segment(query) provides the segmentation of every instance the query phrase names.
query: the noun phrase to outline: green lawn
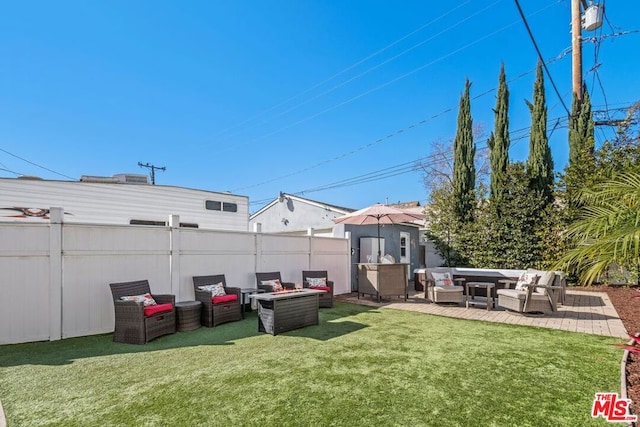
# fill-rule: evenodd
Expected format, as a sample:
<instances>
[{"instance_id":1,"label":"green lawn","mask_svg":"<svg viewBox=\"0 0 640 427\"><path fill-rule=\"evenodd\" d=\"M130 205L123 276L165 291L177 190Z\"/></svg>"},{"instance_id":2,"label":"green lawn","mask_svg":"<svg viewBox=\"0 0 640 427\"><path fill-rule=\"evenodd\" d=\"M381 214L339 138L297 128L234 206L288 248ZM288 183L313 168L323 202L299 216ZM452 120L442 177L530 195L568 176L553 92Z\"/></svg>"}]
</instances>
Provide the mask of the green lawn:
<instances>
[{"instance_id":1,"label":"green lawn","mask_svg":"<svg viewBox=\"0 0 640 427\"><path fill-rule=\"evenodd\" d=\"M609 345L618 339L544 329L446 318L410 312L337 303L335 308L321 310L321 324L276 336L258 333L255 312L243 321L164 336L144 346L113 343L108 335L0 347L0 395L9 426L233 426L237 425L282 426L566 426L611 425L602 419L591 419L590 412L595 392L619 392L621 351Z\"/></svg>"}]
</instances>

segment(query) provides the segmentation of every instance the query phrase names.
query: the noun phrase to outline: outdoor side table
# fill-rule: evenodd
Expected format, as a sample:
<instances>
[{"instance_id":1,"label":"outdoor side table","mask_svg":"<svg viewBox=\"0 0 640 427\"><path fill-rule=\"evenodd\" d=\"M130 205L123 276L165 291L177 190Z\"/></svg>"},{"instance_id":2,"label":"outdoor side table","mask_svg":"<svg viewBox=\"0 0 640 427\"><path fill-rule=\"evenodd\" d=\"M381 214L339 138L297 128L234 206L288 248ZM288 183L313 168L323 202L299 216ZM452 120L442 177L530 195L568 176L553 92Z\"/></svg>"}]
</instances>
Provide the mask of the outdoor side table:
<instances>
[{"instance_id":1,"label":"outdoor side table","mask_svg":"<svg viewBox=\"0 0 640 427\"><path fill-rule=\"evenodd\" d=\"M197 329L201 326L201 309L202 303L199 301L182 301L175 304L177 322L176 327L177 331L189 331Z\"/></svg>"},{"instance_id":2,"label":"outdoor side table","mask_svg":"<svg viewBox=\"0 0 640 427\"><path fill-rule=\"evenodd\" d=\"M245 316L245 311L251 311L251 303L249 303L249 307L247 309L245 302L245 296L253 294L264 293L265 291L264 289L248 288L241 288L241 305L242 309L241 310L243 320Z\"/></svg>"},{"instance_id":3,"label":"outdoor side table","mask_svg":"<svg viewBox=\"0 0 640 427\"><path fill-rule=\"evenodd\" d=\"M470 305L486 305L487 311L491 310L494 305L494 298L492 290L495 288L495 284L490 282L465 282L466 290L466 308L469 308ZM475 290L478 288L485 288L487 294L486 301L479 301L475 300Z\"/></svg>"}]
</instances>

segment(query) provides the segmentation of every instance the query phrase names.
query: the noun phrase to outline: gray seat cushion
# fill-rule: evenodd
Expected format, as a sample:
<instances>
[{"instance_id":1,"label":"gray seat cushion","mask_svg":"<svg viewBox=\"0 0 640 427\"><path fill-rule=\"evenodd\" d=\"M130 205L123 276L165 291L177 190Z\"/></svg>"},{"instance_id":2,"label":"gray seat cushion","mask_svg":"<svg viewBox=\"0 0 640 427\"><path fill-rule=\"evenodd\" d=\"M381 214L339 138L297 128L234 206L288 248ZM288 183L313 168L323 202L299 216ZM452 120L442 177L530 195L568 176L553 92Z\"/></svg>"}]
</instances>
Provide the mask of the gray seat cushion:
<instances>
[{"instance_id":1,"label":"gray seat cushion","mask_svg":"<svg viewBox=\"0 0 640 427\"><path fill-rule=\"evenodd\" d=\"M527 292L519 290L511 289L500 289L496 292L498 296L502 295L503 296L522 300L526 299ZM545 294L535 293L537 292L532 292L531 297L534 300L546 300L549 298Z\"/></svg>"},{"instance_id":2,"label":"gray seat cushion","mask_svg":"<svg viewBox=\"0 0 640 427\"><path fill-rule=\"evenodd\" d=\"M465 291L464 290L464 287L460 286L454 286L456 285L452 286L442 287L440 286L436 286L433 288L434 292L439 293L461 292Z\"/></svg>"}]
</instances>

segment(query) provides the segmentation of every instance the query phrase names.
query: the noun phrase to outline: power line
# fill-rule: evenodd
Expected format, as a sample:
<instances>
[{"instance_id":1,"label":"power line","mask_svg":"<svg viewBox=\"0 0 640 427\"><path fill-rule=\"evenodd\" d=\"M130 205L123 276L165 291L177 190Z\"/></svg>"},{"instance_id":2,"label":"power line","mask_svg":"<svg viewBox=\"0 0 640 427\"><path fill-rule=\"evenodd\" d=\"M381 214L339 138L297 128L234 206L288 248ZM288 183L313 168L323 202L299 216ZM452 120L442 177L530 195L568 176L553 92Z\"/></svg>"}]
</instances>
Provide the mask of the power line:
<instances>
[{"instance_id":1,"label":"power line","mask_svg":"<svg viewBox=\"0 0 640 427\"><path fill-rule=\"evenodd\" d=\"M599 42L608 38L615 37L632 34L640 33L640 30L628 30L624 31L621 31L613 33L606 34L602 34L598 36L587 37L583 38L582 39L583 42L590 42L594 43Z\"/></svg>"},{"instance_id":2,"label":"power line","mask_svg":"<svg viewBox=\"0 0 640 427\"><path fill-rule=\"evenodd\" d=\"M0 148L0 152L1 151L9 155L39 168L55 174L72 180L77 180L74 178L43 166L28 160L24 158L10 152L4 149Z\"/></svg>"},{"instance_id":3,"label":"power line","mask_svg":"<svg viewBox=\"0 0 640 427\"><path fill-rule=\"evenodd\" d=\"M424 162L428 162L428 165L433 165L444 159L434 159L434 155L430 155L405 163L377 171L368 173L363 175L314 188L300 191L292 194L298 195L338 188L346 187L379 180L391 178L399 175L412 172L424 166ZM529 133L516 137L510 138L511 141L517 142L525 139L529 137ZM559 127L567 127L566 122L563 126L559 126L561 120L568 120L562 116L556 120L556 124L552 131ZM485 145L478 146L478 152L486 151L489 147ZM448 156L444 160L452 161L454 157ZM521 130L526 130L531 128L525 128Z\"/></svg>"},{"instance_id":4,"label":"power line","mask_svg":"<svg viewBox=\"0 0 640 427\"><path fill-rule=\"evenodd\" d=\"M5 171L13 174L17 176L23 175L23 174L16 172L5 167L7 166L0 163L0 165L5 166L2 168L0 168L0 171Z\"/></svg>"},{"instance_id":5,"label":"power line","mask_svg":"<svg viewBox=\"0 0 640 427\"><path fill-rule=\"evenodd\" d=\"M390 178L400 175L410 173L415 171L427 164L435 164L443 160L452 160L452 157L442 158L436 158L436 154L431 154L410 161L385 168L353 177L347 178L339 181L290 193L294 195L301 195L333 189L347 187ZM510 132L510 141L516 143L529 137L529 133L530 127L526 127ZM552 133L558 128L566 128L568 125L568 117L562 116L560 117L548 120L549 124L555 121L555 125L551 132ZM273 199L270 198L252 201L251 200L250 205L263 204ZM478 152L483 151L489 148L485 145L479 145ZM524 132L522 135L516 135Z\"/></svg>"},{"instance_id":6,"label":"power line","mask_svg":"<svg viewBox=\"0 0 640 427\"><path fill-rule=\"evenodd\" d=\"M236 125L224 129L214 136L215 137L221 136L228 131L239 127L246 123L280 107L291 101L300 97L333 80L339 76L356 67L396 45L402 41L419 32L442 19L462 7L471 2L471 0L468 0L448 11L436 18L431 20L405 35L362 59L361 59L342 70L323 80L315 84L309 88L280 102L273 106L257 114L252 116Z\"/></svg>"},{"instance_id":7,"label":"power line","mask_svg":"<svg viewBox=\"0 0 640 427\"><path fill-rule=\"evenodd\" d=\"M560 94L554 81L544 61L540 50L528 24L528 23L519 3L519 0L514 0L522 20L524 24L537 53L539 59L542 64L553 87L564 108L568 115L572 115L571 114Z\"/></svg>"},{"instance_id":8,"label":"power line","mask_svg":"<svg viewBox=\"0 0 640 427\"><path fill-rule=\"evenodd\" d=\"M455 105L447 108L437 113L389 134L374 141L345 153L343 153L334 157L317 163L302 169L278 176L269 179L258 183L234 189L233 192L238 192L244 190L261 186L286 178L300 174L320 167L333 162L353 155L366 149L368 149L387 140L430 122L445 114L455 110L459 106ZM508 84L518 80L535 71L535 67L509 80ZM471 98L471 100L475 100L494 92L497 88L497 86ZM559 60L567 56L564 52L549 61L549 63Z\"/></svg>"},{"instance_id":9,"label":"power line","mask_svg":"<svg viewBox=\"0 0 640 427\"><path fill-rule=\"evenodd\" d=\"M473 41L438 58L420 66L404 74L394 78L373 88L363 92L346 100L303 118L297 121L261 136L249 140L241 144L237 144L233 146L229 146L229 149L235 148L263 140L271 136L275 135L300 124L313 119L326 113L348 104L397 82L439 62L444 60L497 34L517 24L520 21L515 21ZM529 16L533 16L553 6L558 2L554 2L538 10Z\"/></svg>"},{"instance_id":10,"label":"power line","mask_svg":"<svg viewBox=\"0 0 640 427\"><path fill-rule=\"evenodd\" d=\"M497 0L484 8L461 20L443 30L428 38L412 46L384 61L345 81L309 99L286 110L272 117L273 119L281 116L313 101L340 88L389 63L411 51L425 44L439 36L449 31L489 9L494 6L502 0Z\"/></svg>"},{"instance_id":11,"label":"power line","mask_svg":"<svg viewBox=\"0 0 640 427\"><path fill-rule=\"evenodd\" d=\"M425 161L430 165L435 164L442 160L449 161L454 160L451 156L436 160L435 155L429 155L414 160L371 172L328 184L299 191L291 194L298 195L351 186L379 180L391 178L395 176L412 172L423 166ZM547 124L555 123L549 134L549 139L557 129L564 128L568 128L568 118L566 115L547 120ZM526 127L510 132L510 141L516 143L526 139L530 136L529 131L532 127ZM485 145L479 145L478 152L483 151L489 148ZM253 202L251 204L263 203L272 199L266 199ZM523 132L527 132L521 135L515 135ZM620 108L617 110L624 110L627 108ZM597 129L602 132L602 128ZM606 140L606 135L603 135Z\"/></svg>"},{"instance_id":12,"label":"power line","mask_svg":"<svg viewBox=\"0 0 640 427\"><path fill-rule=\"evenodd\" d=\"M2 168L0 168L0 170L12 173L16 175L16 176L23 175L21 174L16 172L7 168L9 167L5 164L1 162L0 161L0 166L2 166Z\"/></svg>"}]
</instances>

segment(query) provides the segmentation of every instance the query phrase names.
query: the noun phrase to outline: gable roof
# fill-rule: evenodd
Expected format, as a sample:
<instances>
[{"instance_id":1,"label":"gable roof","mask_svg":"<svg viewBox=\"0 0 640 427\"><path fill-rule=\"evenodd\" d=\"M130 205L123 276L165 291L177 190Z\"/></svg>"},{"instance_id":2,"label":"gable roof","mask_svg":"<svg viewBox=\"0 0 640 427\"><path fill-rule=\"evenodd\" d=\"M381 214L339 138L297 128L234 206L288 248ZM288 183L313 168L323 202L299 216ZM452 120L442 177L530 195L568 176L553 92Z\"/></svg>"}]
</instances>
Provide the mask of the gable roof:
<instances>
[{"instance_id":1,"label":"gable roof","mask_svg":"<svg viewBox=\"0 0 640 427\"><path fill-rule=\"evenodd\" d=\"M272 201L270 202L254 213L249 216L250 220L259 215L274 205L279 202L284 198L289 198L296 201L319 207L332 211L340 213L344 215L353 212L357 210L357 209L348 208L339 206L317 201L286 193L280 192L280 195Z\"/></svg>"}]
</instances>

